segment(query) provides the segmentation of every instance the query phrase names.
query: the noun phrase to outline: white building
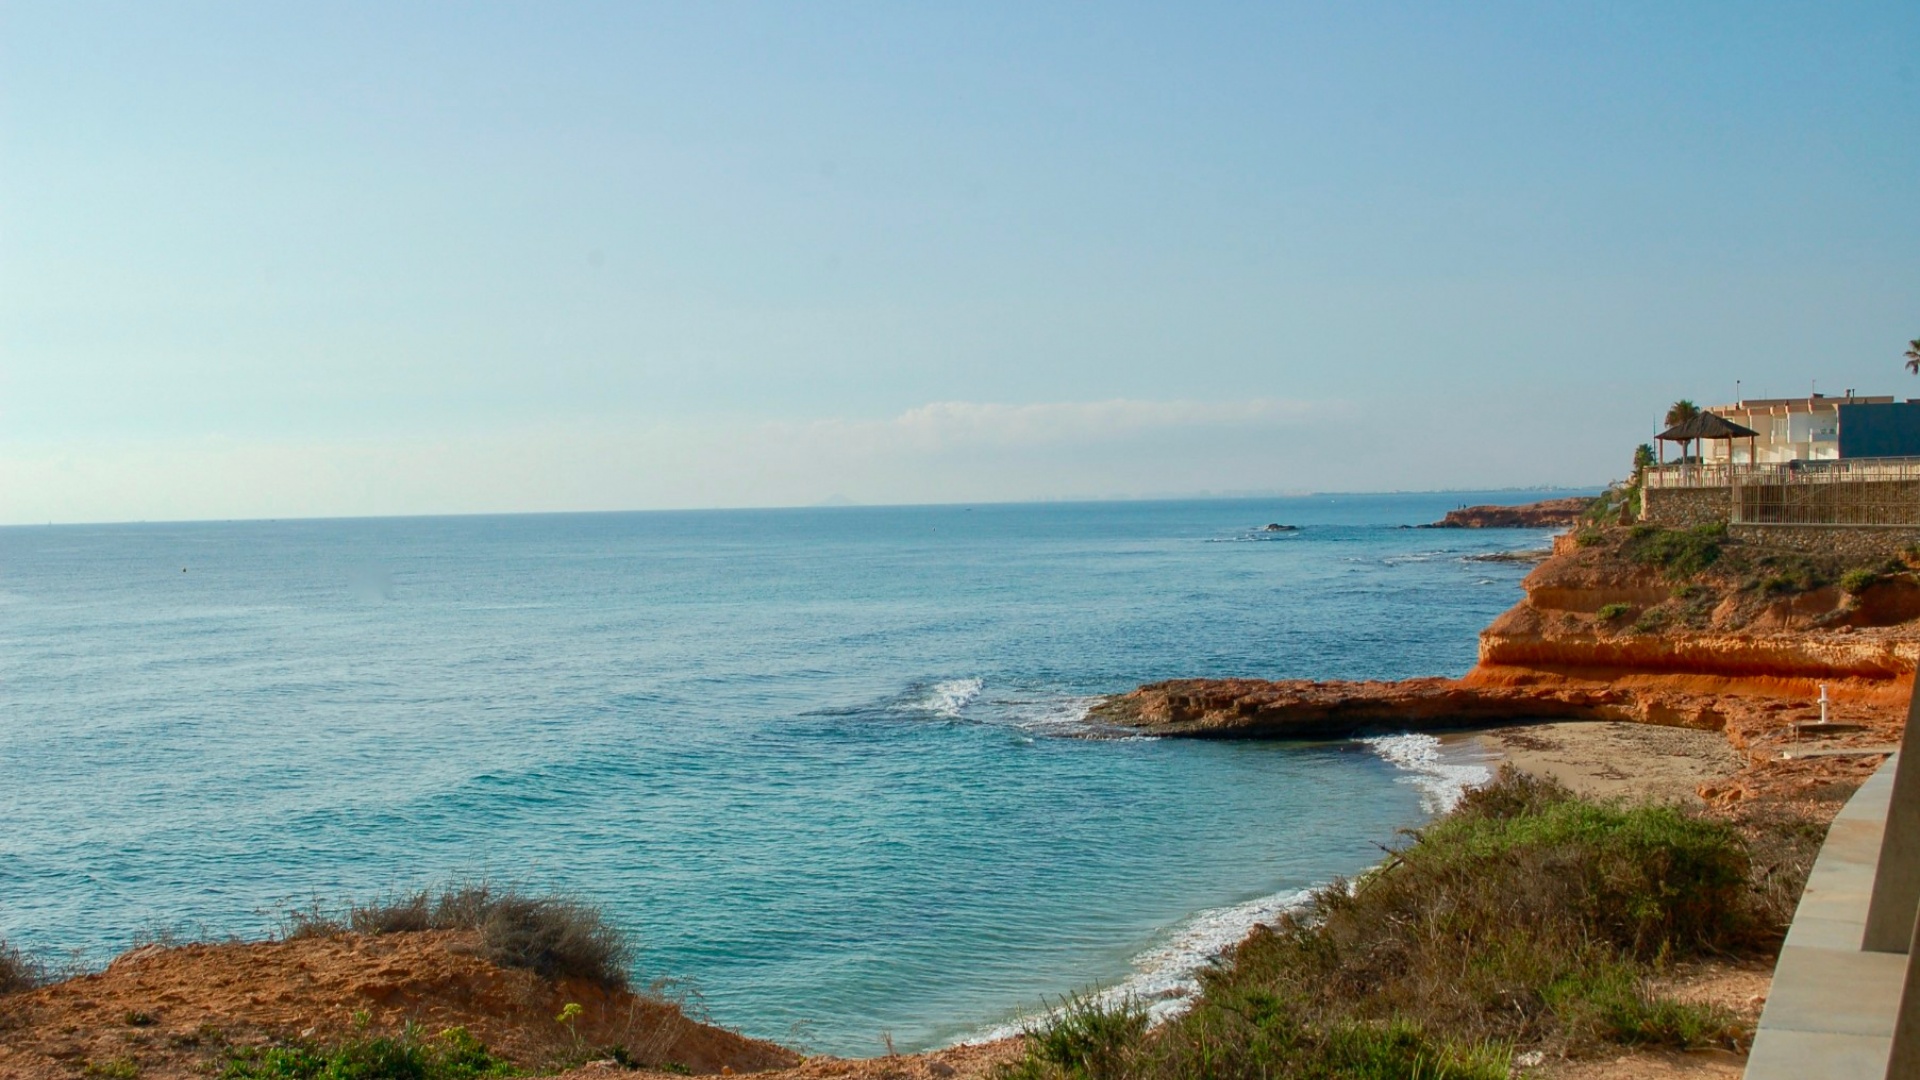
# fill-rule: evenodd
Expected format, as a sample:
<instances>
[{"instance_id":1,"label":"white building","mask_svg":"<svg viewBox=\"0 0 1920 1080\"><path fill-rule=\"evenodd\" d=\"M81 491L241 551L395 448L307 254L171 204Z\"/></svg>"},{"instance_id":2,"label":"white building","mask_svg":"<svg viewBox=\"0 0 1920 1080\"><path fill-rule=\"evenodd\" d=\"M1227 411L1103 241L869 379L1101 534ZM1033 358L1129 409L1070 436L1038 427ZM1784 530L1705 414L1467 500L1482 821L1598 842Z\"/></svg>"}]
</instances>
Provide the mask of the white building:
<instances>
[{"instance_id":1,"label":"white building","mask_svg":"<svg viewBox=\"0 0 1920 1080\"><path fill-rule=\"evenodd\" d=\"M1749 462L1777 463L1920 454L1920 399L1900 403L1892 396L1856 396L1849 390L1844 396L1832 397L1816 394L1804 398L1744 400L1731 405L1712 406L1704 410L1757 432L1755 439L1703 440L1698 449L1705 462Z\"/></svg>"}]
</instances>

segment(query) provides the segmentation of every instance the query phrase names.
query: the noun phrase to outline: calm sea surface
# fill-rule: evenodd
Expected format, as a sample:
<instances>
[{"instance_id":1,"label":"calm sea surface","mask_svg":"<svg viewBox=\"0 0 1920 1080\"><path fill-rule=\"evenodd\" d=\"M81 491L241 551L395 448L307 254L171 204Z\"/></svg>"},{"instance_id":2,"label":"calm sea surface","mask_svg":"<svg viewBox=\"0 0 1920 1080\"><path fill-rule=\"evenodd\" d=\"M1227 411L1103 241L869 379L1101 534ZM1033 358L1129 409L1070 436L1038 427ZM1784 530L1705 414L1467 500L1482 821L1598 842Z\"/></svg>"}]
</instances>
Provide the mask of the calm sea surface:
<instances>
[{"instance_id":1,"label":"calm sea surface","mask_svg":"<svg viewBox=\"0 0 1920 1080\"><path fill-rule=\"evenodd\" d=\"M1402 530L1462 503L1524 498L1451 494L1217 501L0 528L0 936L36 950L101 962L144 931L264 934L287 907L470 877L566 889L601 904L643 944L638 976L683 979L716 1022L842 1055L925 1046L983 1031L1068 990L1119 984L1155 994L1303 887L1363 868L1471 767L1434 756L1430 739L1277 746L1078 738L1088 697L1177 676L1390 677L1464 672L1484 623L1515 601L1524 568L1464 556L1546 543L1543 532ZM1269 520L1301 525L1297 533L1257 533Z\"/></svg>"}]
</instances>

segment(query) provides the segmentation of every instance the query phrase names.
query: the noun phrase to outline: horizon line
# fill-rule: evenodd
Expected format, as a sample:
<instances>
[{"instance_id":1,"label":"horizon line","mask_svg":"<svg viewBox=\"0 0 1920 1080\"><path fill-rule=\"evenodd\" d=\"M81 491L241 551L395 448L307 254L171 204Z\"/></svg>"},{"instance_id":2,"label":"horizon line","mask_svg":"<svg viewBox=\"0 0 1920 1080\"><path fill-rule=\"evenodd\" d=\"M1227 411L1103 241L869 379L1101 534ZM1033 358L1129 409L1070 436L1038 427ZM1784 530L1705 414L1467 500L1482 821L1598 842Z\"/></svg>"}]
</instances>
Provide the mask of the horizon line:
<instances>
[{"instance_id":1,"label":"horizon line","mask_svg":"<svg viewBox=\"0 0 1920 1080\"><path fill-rule=\"evenodd\" d=\"M0 523L0 529L33 529L50 527L281 523L286 522L377 521L502 517L572 516L638 514L742 513L779 511L1001 507L1041 505L1170 502L1215 502L1362 496L1584 492L1605 490L1607 483L1577 485L1539 485L1333 491L1297 490L1208 492L1176 494L1164 493L1129 495L1040 497L1036 498L912 503L837 501L837 496L822 501L776 505L582 509L564 510L496 510L406 514L346 514L276 517L114 519Z\"/></svg>"}]
</instances>

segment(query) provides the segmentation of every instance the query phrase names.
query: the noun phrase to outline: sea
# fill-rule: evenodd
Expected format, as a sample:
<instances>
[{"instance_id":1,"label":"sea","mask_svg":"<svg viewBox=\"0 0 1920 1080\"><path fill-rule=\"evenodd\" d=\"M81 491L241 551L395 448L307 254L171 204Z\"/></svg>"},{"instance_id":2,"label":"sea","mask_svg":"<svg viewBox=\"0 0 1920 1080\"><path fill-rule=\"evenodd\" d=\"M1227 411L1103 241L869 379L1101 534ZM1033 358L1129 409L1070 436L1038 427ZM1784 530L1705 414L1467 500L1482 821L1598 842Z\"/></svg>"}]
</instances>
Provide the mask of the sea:
<instances>
[{"instance_id":1,"label":"sea","mask_svg":"<svg viewBox=\"0 0 1920 1080\"><path fill-rule=\"evenodd\" d=\"M56 962L97 966L138 940L271 935L289 911L463 880L561 892L598 905L640 945L634 975L716 1023L811 1050L850 1056L919 1049L1009 1031L1076 992L1126 995L1174 1011L1209 958L1322 883L1356 873L1488 772L1470 751L1402 732L1328 742L1212 742L1132 737L1088 722L1096 698L1171 677L1393 678L1464 673L1474 662L1478 630L1517 599L1527 566L1477 557L1547 544L1545 530L1413 530L1462 503L1530 501L1553 493L1505 492L993 505L45 526L0 528L0 938Z\"/></svg>"}]
</instances>

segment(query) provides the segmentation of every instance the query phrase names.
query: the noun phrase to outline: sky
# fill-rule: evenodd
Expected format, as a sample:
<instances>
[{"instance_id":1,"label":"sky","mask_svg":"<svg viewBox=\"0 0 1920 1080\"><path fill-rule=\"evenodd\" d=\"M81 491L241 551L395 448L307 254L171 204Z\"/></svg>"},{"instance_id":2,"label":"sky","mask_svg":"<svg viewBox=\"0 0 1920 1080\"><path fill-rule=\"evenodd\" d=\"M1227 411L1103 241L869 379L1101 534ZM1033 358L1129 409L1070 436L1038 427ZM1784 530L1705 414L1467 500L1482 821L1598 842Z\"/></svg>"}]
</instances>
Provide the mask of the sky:
<instances>
[{"instance_id":1,"label":"sky","mask_svg":"<svg viewBox=\"0 0 1920 1080\"><path fill-rule=\"evenodd\" d=\"M1621 474L1670 401L1830 392L1920 394L1901 357L1920 315L1920 3L1190 4L99 3L0 2L0 523L941 502L1598 484Z\"/></svg>"}]
</instances>

